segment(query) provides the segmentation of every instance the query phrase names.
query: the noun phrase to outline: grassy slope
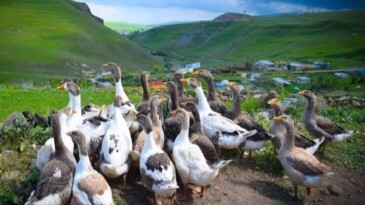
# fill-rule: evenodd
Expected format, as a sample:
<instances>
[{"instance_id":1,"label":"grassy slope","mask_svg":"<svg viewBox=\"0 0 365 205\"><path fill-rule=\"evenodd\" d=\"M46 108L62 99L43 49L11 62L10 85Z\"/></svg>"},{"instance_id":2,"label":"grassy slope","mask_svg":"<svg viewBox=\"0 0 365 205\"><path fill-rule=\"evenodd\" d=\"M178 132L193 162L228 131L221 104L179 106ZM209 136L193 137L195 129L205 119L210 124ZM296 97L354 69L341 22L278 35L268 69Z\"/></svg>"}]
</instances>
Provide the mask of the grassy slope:
<instances>
[{"instance_id":1,"label":"grassy slope","mask_svg":"<svg viewBox=\"0 0 365 205\"><path fill-rule=\"evenodd\" d=\"M143 29L147 30L152 28L152 26L148 25L132 24L123 22L107 21L103 23L110 28L117 31L127 31L131 32L136 31Z\"/></svg>"},{"instance_id":2,"label":"grassy slope","mask_svg":"<svg viewBox=\"0 0 365 205\"><path fill-rule=\"evenodd\" d=\"M8 0L2 0L0 3L0 45L1 49L0 56L0 81L12 79L19 73L25 79L40 79L49 78L49 75L55 75L62 76L74 74L80 67L81 63L85 63L92 69L99 68L101 64L110 61L115 61L123 67L130 69L145 69L159 62L134 43L99 23L89 16L78 10L66 0L20 0L16 1Z\"/></svg>"},{"instance_id":3,"label":"grassy slope","mask_svg":"<svg viewBox=\"0 0 365 205\"><path fill-rule=\"evenodd\" d=\"M231 63L241 63L248 60L253 61L261 59L284 60L322 60L329 61L333 66L365 65L365 20L365 10L353 11L327 13L307 14L291 16L263 17L251 17L249 22L204 22L165 26L152 29L148 31L132 37L132 40L147 48L166 51L171 51L178 54L200 60L207 65L217 65Z\"/></svg>"}]
</instances>

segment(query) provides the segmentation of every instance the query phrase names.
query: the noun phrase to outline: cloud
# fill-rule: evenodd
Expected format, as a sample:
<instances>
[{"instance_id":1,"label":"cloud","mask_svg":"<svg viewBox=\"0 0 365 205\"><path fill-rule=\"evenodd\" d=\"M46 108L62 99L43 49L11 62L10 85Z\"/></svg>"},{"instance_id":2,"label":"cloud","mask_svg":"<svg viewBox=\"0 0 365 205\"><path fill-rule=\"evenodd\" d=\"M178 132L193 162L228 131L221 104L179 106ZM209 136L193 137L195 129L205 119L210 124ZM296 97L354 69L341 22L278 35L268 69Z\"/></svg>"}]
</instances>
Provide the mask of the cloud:
<instances>
[{"instance_id":1,"label":"cloud","mask_svg":"<svg viewBox=\"0 0 365 205\"><path fill-rule=\"evenodd\" d=\"M189 21L210 20L221 14L219 13L202 10L185 8L172 7L168 8L158 8L138 7L116 6L112 6L90 3L89 2L89 6L93 14L102 18L109 21L120 21L139 24L160 24L170 22L184 22Z\"/></svg>"}]
</instances>

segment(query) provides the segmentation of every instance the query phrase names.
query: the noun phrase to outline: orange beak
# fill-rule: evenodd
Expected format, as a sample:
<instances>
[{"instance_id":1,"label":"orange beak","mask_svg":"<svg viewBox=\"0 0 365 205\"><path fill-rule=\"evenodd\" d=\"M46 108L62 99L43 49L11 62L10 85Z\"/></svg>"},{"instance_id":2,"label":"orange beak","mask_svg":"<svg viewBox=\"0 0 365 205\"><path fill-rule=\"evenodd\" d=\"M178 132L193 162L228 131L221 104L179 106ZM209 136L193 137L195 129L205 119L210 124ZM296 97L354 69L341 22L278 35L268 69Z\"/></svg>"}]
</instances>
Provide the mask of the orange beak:
<instances>
[{"instance_id":1,"label":"orange beak","mask_svg":"<svg viewBox=\"0 0 365 205\"><path fill-rule=\"evenodd\" d=\"M176 116L177 110L174 110L170 111L170 113L172 116Z\"/></svg>"},{"instance_id":2,"label":"orange beak","mask_svg":"<svg viewBox=\"0 0 365 205\"><path fill-rule=\"evenodd\" d=\"M58 88L55 89L62 90L66 90L64 88L64 84L62 84L56 87Z\"/></svg>"},{"instance_id":3,"label":"orange beak","mask_svg":"<svg viewBox=\"0 0 365 205\"><path fill-rule=\"evenodd\" d=\"M273 105L275 105L278 101L278 99L277 98L273 98L269 100L268 103L268 104L272 106Z\"/></svg>"},{"instance_id":4,"label":"orange beak","mask_svg":"<svg viewBox=\"0 0 365 205\"><path fill-rule=\"evenodd\" d=\"M199 75L199 71L196 71L192 72L193 77L198 77Z\"/></svg>"},{"instance_id":5,"label":"orange beak","mask_svg":"<svg viewBox=\"0 0 365 205\"><path fill-rule=\"evenodd\" d=\"M274 120L277 121L281 121L283 119L283 115L278 116L274 117Z\"/></svg>"},{"instance_id":6,"label":"orange beak","mask_svg":"<svg viewBox=\"0 0 365 205\"><path fill-rule=\"evenodd\" d=\"M106 69L107 69L107 68L109 64L107 63L106 63L101 66Z\"/></svg>"},{"instance_id":7,"label":"orange beak","mask_svg":"<svg viewBox=\"0 0 365 205\"><path fill-rule=\"evenodd\" d=\"M301 91L297 93L300 95L304 95L305 93L305 91Z\"/></svg>"},{"instance_id":8,"label":"orange beak","mask_svg":"<svg viewBox=\"0 0 365 205\"><path fill-rule=\"evenodd\" d=\"M237 84L233 82L229 82L227 85L230 87L233 87Z\"/></svg>"},{"instance_id":9,"label":"orange beak","mask_svg":"<svg viewBox=\"0 0 365 205\"><path fill-rule=\"evenodd\" d=\"M72 132L70 131L65 134L71 137L72 136Z\"/></svg>"},{"instance_id":10,"label":"orange beak","mask_svg":"<svg viewBox=\"0 0 365 205\"><path fill-rule=\"evenodd\" d=\"M189 78L183 78L179 80L181 81L179 82L186 83L186 85L189 81Z\"/></svg>"},{"instance_id":11,"label":"orange beak","mask_svg":"<svg viewBox=\"0 0 365 205\"><path fill-rule=\"evenodd\" d=\"M187 102L183 102L179 104L182 106L186 106L187 104Z\"/></svg>"}]
</instances>

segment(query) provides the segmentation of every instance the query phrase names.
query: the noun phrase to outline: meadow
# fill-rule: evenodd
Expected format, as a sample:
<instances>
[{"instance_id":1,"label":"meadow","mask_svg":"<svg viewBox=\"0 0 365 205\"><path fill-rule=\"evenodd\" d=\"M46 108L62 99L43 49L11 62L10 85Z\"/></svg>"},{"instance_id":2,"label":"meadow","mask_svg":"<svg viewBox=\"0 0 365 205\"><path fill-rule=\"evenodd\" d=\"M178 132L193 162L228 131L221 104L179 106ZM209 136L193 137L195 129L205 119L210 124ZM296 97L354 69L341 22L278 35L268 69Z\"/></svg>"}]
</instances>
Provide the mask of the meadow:
<instances>
[{"instance_id":1,"label":"meadow","mask_svg":"<svg viewBox=\"0 0 365 205\"><path fill-rule=\"evenodd\" d=\"M51 128L44 129L39 127L33 128L29 125L19 123L17 128L2 128L2 133L0 137L0 161L2 165L0 169L1 180L0 185L0 204L23 204L35 186L39 172L33 167L37 149L51 136ZM349 106L318 107L320 114L333 120L348 129L356 130L355 134L344 143L332 144L328 147L324 162L337 170L360 171L365 169L365 109ZM68 103L68 95L65 91L55 90L60 80L55 80L42 84L25 83L16 85L0 84L0 123L12 112L28 110L45 116L49 115L50 111L63 108ZM364 82L354 77L345 80L334 78L332 73L310 75L314 82L301 89L315 88L315 84L329 81L338 87L331 89L321 89L314 91L322 98L325 90L327 95L340 93L357 97L362 92L351 89L360 86L364 86ZM262 150L257 151L251 163L260 171L274 177L283 175L283 171L270 142L267 142ZM109 105L113 100L115 93L114 87L100 89L85 79L78 83L81 89L82 105L93 103L99 105ZM241 105L242 109L254 117L267 129L273 123L257 114L264 111L260 98L254 98L251 92L256 89L254 85L245 84L248 90L248 94L245 100ZM305 100L299 96L299 102L289 107L286 112L295 119L296 127L310 137L304 128L303 121L303 114L306 104ZM123 78L123 83L127 94L136 106L141 98L141 94L135 92L136 87L140 90L139 82L134 79L137 74L127 73ZM287 97L298 97L291 87L283 87L276 85L268 84L266 88L264 79L260 85L262 89L276 89L282 100ZM223 74L216 75L216 81L226 79L240 83L239 75ZM282 73L269 73L262 76L268 78L282 76L292 79L298 74ZM157 75L151 75L149 79L154 78L168 80L169 73L161 73ZM117 198L117 204L126 204L123 199ZM189 94L195 95L190 88L185 87ZM227 99L226 106L231 107L232 103ZM236 157L237 152L231 152L230 157ZM358 97L365 97L363 93ZM321 77L319 81L314 79ZM295 86L302 86L296 83Z\"/></svg>"}]
</instances>

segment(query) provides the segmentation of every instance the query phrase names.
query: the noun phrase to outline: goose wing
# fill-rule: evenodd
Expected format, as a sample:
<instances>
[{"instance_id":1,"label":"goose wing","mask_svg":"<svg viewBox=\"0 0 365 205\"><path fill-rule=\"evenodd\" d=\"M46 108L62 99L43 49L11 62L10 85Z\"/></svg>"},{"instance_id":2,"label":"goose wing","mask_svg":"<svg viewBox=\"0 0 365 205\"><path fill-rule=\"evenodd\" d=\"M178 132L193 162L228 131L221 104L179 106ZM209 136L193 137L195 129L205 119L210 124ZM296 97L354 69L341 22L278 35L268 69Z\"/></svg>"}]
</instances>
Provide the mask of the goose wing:
<instances>
[{"instance_id":1,"label":"goose wing","mask_svg":"<svg viewBox=\"0 0 365 205\"><path fill-rule=\"evenodd\" d=\"M210 113L205 117L201 120L209 126L217 130L222 132L229 133L245 132L246 130L242 128L236 124L231 120L227 118L226 118L221 115L217 113Z\"/></svg>"},{"instance_id":2,"label":"goose wing","mask_svg":"<svg viewBox=\"0 0 365 205\"><path fill-rule=\"evenodd\" d=\"M316 116L315 119L315 121L318 127L331 135L339 134L344 133L346 132L344 128L341 127L337 124L326 118L320 116Z\"/></svg>"},{"instance_id":3,"label":"goose wing","mask_svg":"<svg viewBox=\"0 0 365 205\"><path fill-rule=\"evenodd\" d=\"M293 154L291 155L286 157L287 162L296 170L308 176L316 176L325 174L330 172L330 168L323 164L313 156L307 153L303 150L298 150Z\"/></svg>"},{"instance_id":4,"label":"goose wing","mask_svg":"<svg viewBox=\"0 0 365 205\"><path fill-rule=\"evenodd\" d=\"M38 199L42 199L48 195L57 193L62 191L66 188L71 186L72 181L73 177L73 168L69 166L63 162L59 160L55 159L48 163L41 171L39 179L36 186L35 195Z\"/></svg>"}]
</instances>

